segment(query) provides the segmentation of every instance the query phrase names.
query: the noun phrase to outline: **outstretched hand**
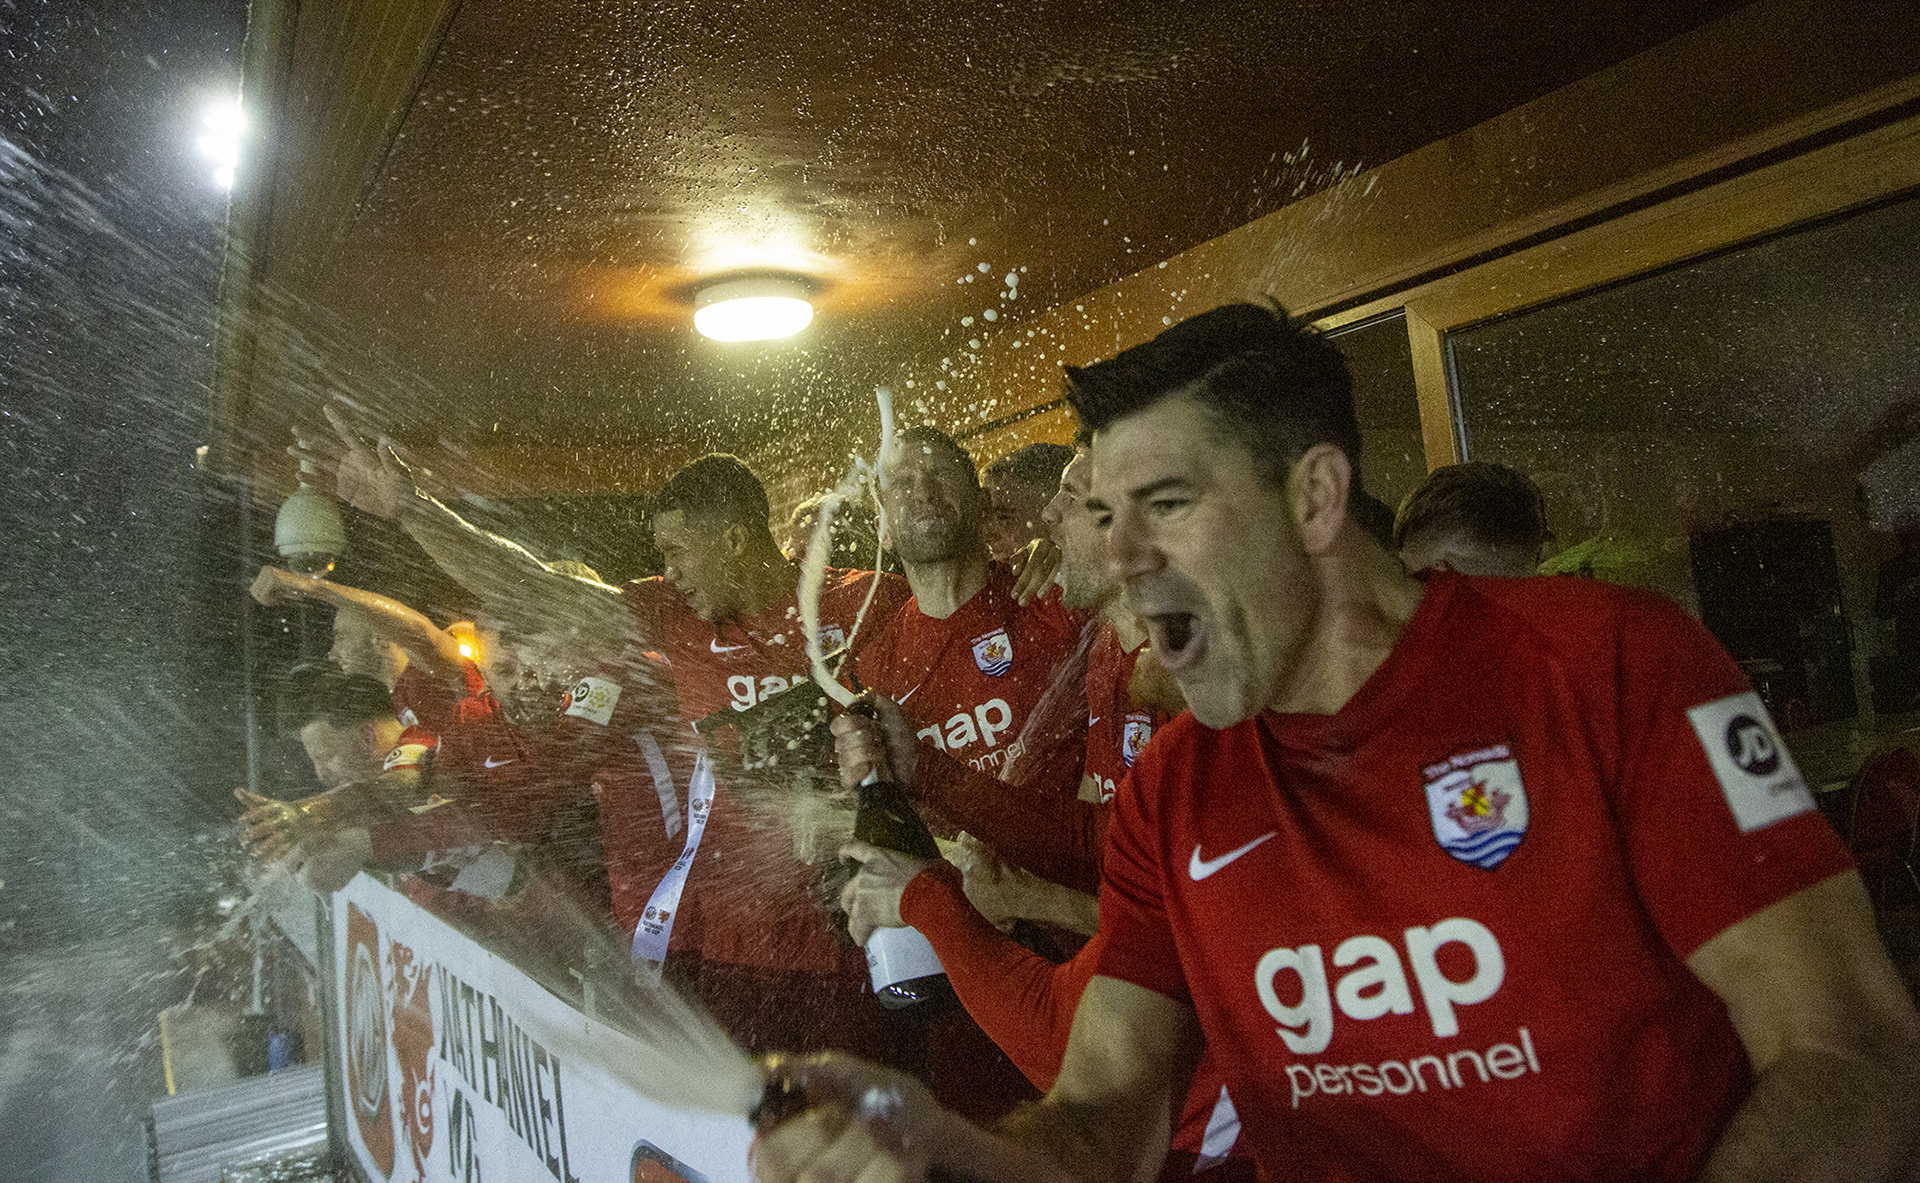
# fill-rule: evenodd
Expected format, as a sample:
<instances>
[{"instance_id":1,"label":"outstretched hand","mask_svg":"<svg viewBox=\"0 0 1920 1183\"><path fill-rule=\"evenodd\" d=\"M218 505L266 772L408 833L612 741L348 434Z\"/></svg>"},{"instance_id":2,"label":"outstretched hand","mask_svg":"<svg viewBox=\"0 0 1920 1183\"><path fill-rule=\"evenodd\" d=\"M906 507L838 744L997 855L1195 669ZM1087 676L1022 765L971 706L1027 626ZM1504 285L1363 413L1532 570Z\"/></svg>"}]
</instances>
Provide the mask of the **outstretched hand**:
<instances>
[{"instance_id":1,"label":"outstretched hand","mask_svg":"<svg viewBox=\"0 0 1920 1183\"><path fill-rule=\"evenodd\" d=\"M251 597L261 605L270 607L278 605L288 598L298 598L304 594L303 583L311 583L312 577L303 576L269 565L262 567L250 588Z\"/></svg>"},{"instance_id":2,"label":"outstretched hand","mask_svg":"<svg viewBox=\"0 0 1920 1183\"><path fill-rule=\"evenodd\" d=\"M782 1078L807 1100L808 1108L757 1136L750 1160L759 1183L797 1183L801 1180L856 1180L862 1183L910 1183L927 1178L948 1119L924 1084L905 1074L834 1052L805 1058L773 1057L766 1063L769 1074Z\"/></svg>"},{"instance_id":3,"label":"outstretched hand","mask_svg":"<svg viewBox=\"0 0 1920 1183\"><path fill-rule=\"evenodd\" d=\"M1061 549L1049 539L1036 538L1011 558L1010 565L1016 577L1012 590L1013 599L1023 607L1046 590L1051 584L1060 564Z\"/></svg>"},{"instance_id":4,"label":"outstretched hand","mask_svg":"<svg viewBox=\"0 0 1920 1183\"><path fill-rule=\"evenodd\" d=\"M295 430L296 443L288 448L289 454L318 469L335 475L335 493L342 501L373 516L392 520L414 496L415 486L409 463L391 439L384 437L369 442L338 409L329 405L322 410L332 430L332 437Z\"/></svg>"},{"instance_id":5,"label":"outstretched hand","mask_svg":"<svg viewBox=\"0 0 1920 1183\"><path fill-rule=\"evenodd\" d=\"M268 862L276 861L286 856L301 839L307 830L306 819L298 807L288 802L266 797L237 787L233 796L247 807L240 818L241 838L243 844L252 857Z\"/></svg>"}]
</instances>

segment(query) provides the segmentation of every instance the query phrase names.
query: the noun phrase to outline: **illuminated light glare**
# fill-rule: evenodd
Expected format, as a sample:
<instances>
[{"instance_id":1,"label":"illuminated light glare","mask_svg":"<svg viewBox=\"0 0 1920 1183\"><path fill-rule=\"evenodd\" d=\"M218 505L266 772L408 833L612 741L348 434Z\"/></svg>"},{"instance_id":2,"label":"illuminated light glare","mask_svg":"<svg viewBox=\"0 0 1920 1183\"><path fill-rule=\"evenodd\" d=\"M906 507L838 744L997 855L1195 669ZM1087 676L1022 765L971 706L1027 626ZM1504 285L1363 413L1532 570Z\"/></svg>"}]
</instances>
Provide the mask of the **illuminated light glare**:
<instances>
[{"instance_id":1,"label":"illuminated light glare","mask_svg":"<svg viewBox=\"0 0 1920 1183\"><path fill-rule=\"evenodd\" d=\"M814 311L806 298L807 290L801 281L775 278L753 278L719 282L702 290L696 295L695 328L710 339L726 342L769 340L790 336L804 329L811 321Z\"/></svg>"},{"instance_id":2,"label":"illuminated light glare","mask_svg":"<svg viewBox=\"0 0 1920 1183\"><path fill-rule=\"evenodd\" d=\"M195 143L199 153L214 164L212 179L221 188L230 189L234 182L240 158L240 142L245 130L245 116L236 100L222 100L203 112L201 122L204 130Z\"/></svg>"}]
</instances>

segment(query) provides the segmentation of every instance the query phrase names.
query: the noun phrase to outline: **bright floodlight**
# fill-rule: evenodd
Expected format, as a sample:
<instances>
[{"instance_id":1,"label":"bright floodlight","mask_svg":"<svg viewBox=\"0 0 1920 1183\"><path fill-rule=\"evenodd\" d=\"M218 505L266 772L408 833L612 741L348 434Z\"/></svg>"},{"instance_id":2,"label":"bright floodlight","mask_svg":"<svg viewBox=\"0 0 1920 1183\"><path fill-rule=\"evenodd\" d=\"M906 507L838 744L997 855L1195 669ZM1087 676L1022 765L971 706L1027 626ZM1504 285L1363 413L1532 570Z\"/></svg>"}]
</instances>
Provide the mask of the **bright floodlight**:
<instances>
[{"instance_id":1,"label":"bright floodlight","mask_svg":"<svg viewBox=\"0 0 1920 1183\"><path fill-rule=\"evenodd\" d=\"M695 327L710 339L732 342L775 339L794 335L810 323L813 312L805 284L795 279L759 277L724 281L700 290L696 295Z\"/></svg>"},{"instance_id":2,"label":"bright floodlight","mask_svg":"<svg viewBox=\"0 0 1920 1183\"><path fill-rule=\"evenodd\" d=\"M240 142L245 126L244 116L237 101L223 101L208 109L201 119L205 132L196 141L199 152L214 163L213 179L222 189L230 189L234 181L240 154Z\"/></svg>"}]
</instances>

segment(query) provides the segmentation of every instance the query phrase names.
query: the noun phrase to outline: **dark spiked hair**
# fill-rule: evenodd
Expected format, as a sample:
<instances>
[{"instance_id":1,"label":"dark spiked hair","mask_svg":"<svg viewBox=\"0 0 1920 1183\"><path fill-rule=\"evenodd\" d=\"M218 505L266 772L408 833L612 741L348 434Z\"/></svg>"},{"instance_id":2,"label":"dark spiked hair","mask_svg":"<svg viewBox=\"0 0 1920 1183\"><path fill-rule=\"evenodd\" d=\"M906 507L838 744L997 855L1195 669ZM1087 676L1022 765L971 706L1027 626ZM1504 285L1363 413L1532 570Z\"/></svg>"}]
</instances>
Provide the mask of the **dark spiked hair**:
<instances>
[{"instance_id":1,"label":"dark spiked hair","mask_svg":"<svg viewBox=\"0 0 1920 1183\"><path fill-rule=\"evenodd\" d=\"M1071 445L1049 442L1040 442L1027 445L1003 456L989 465L985 471L988 476L1002 475L1024 486L1052 488L1057 487L1061 473L1074 457L1074 449Z\"/></svg>"},{"instance_id":2,"label":"dark spiked hair","mask_svg":"<svg viewBox=\"0 0 1920 1183\"><path fill-rule=\"evenodd\" d=\"M738 456L725 453L711 453L693 461L669 479L655 500L653 512L657 514L677 510L692 518L729 525L740 524L762 531L769 530L771 513L769 500L762 482Z\"/></svg>"},{"instance_id":3,"label":"dark spiked hair","mask_svg":"<svg viewBox=\"0 0 1920 1183\"><path fill-rule=\"evenodd\" d=\"M1128 416L1173 396L1190 398L1205 408L1222 438L1247 448L1264 480L1283 485L1294 462L1310 448L1325 441L1341 448L1352 465L1352 489L1359 491L1360 434L1353 403L1351 380L1344 358L1328 341L1276 305L1230 304L1193 317L1105 361L1066 369L1069 401L1084 426L1097 433Z\"/></svg>"}]
</instances>

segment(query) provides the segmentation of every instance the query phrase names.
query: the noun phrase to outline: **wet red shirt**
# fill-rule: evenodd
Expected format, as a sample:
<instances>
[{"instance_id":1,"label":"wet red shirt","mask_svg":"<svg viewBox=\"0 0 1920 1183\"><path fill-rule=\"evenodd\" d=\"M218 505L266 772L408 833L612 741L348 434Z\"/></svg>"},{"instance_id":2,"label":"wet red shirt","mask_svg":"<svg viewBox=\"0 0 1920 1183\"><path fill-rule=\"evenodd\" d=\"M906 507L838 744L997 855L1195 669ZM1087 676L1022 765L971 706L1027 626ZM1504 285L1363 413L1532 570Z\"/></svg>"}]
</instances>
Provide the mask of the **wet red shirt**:
<instances>
[{"instance_id":1,"label":"wet red shirt","mask_svg":"<svg viewBox=\"0 0 1920 1183\"><path fill-rule=\"evenodd\" d=\"M1471 579L1437 574L1387 660L1335 715L1263 715L1219 732L1179 717L1142 753L1116 799L1101 902L1102 972L1190 1003L1223 1067L1253 1151L1269 1173L1317 1178L1689 1179L1752 1083L1747 1058L1720 999L1688 971L1685 958L1731 925L1850 866L1737 666L1699 625L1666 600L1577 579Z\"/></svg>"}]
</instances>

